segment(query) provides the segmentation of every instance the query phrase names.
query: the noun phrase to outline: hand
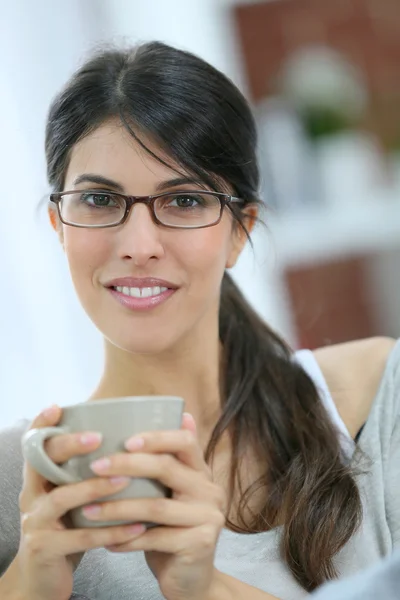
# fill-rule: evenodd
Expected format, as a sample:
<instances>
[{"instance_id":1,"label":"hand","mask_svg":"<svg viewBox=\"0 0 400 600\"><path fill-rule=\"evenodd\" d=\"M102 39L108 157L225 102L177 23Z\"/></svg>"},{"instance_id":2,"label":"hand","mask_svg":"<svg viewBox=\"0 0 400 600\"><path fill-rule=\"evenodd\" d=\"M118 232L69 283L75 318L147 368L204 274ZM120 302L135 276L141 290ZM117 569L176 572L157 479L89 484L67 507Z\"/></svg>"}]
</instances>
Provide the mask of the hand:
<instances>
[{"instance_id":1,"label":"hand","mask_svg":"<svg viewBox=\"0 0 400 600\"><path fill-rule=\"evenodd\" d=\"M214 568L214 557L217 540L225 522L225 495L220 487L212 482L211 472L204 460L203 453L194 434L194 419L189 415L185 415L181 430L148 432L127 442L126 447L129 452L114 455L108 458L108 464L103 460L103 468L92 466L94 471L102 475L123 475L133 477L147 477L158 480L172 490L172 498L119 500L96 504L91 515L89 506L84 515L95 520L128 519L137 522L154 522L164 526L150 529L135 540L107 548L114 552L144 551L148 565L157 579L162 593L167 600L204 600L214 584L216 572Z\"/></svg>"},{"instance_id":2,"label":"hand","mask_svg":"<svg viewBox=\"0 0 400 600\"><path fill-rule=\"evenodd\" d=\"M128 542L143 531L125 526L104 528L68 530L64 514L72 509L92 502L97 499L119 491L127 484L129 480L115 483L108 478L95 478L74 484L56 487L51 484L35 471L29 464L25 463L23 487L20 496L21 524L21 535L19 551L7 574L7 587L19 597L34 600L69 600L73 587L73 572L86 550L112 544ZM74 456L94 451L101 444L88 431L80 434L59 435L46 442L46 451L52 460L57 463L65 462ZM49 414L43 413L33 421L31 428L36 428L55 425L60 421L62 410L56 406Z\"/></svg>"}]
</instances>

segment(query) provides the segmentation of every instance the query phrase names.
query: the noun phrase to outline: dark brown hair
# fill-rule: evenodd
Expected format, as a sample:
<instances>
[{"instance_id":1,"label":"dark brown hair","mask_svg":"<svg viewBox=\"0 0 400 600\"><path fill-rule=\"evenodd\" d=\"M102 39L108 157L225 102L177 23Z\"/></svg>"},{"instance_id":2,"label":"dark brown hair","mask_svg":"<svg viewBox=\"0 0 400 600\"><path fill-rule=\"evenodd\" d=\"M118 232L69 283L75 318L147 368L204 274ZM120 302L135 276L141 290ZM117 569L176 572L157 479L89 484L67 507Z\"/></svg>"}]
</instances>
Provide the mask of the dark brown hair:
<instances>
[{"instance_id":1,"label":"dark brown hair","mask_svg":"<svg viewBox=\"0 0 400 600\"><path fill-rule=\"evenodd\" d=\"M308 591L336 575L332 558L355 532L361 520L361 501L354 477L343 454L338 436L310 378L293 358L290 349L253 311L229 275L225 272L221 288L220 313L220 333L225 355L225 371L222 376L222 415L216 425L205 454L209 462L223 433L228 432L231 437L233 452L231 467L231 499L235 490L240 490L238 524L228 523L234 529L245 532L260 532L283 523L282 554L296 580ZM88 133L109 119L116 117L149 152L141 140L141 135L151 139L184 169L196 175L217 192L223 181L246 203L258 203L259 172L256 157L256 131L254 121L246 100L228 78L198 57L156 41L126 50L106 49L95 55L78 70L54 101L49 112L46 133L46 151L49 181L54 191L62 190L71 148ZM241 456L250 447L263 468L263 475L247 489L243 490L239 478ZM262 506L253 516L245 518L245 510L253 493L263 492ZM235 212L236 219L244 226L243 217Z\"/></svg>"}]
</instances>

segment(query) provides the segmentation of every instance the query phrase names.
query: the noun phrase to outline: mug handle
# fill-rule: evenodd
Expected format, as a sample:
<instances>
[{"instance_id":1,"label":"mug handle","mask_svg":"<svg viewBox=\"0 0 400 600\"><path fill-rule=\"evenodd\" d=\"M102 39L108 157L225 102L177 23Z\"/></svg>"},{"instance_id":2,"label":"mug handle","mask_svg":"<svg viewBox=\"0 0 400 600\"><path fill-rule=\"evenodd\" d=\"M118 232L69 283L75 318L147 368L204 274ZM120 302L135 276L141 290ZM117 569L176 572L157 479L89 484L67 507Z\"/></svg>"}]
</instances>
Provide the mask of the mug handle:
<instances>
[{"instance_id":1,"label":"mug handle","mask_svg":"<svg viewBox=\"0 0 400 600\"><path fill-rule=\"evenodd\" d=\"M23 435L22 440L22 452L25 459L35 470L50 482L56 485L61 485L74 483L78 483L80 479L75 477L53 462L44 450L44 442L48 439L52 437L64 434L69 433L68 429L64 427L45 427L30 430Z\"/></svg>"}]
</instances>

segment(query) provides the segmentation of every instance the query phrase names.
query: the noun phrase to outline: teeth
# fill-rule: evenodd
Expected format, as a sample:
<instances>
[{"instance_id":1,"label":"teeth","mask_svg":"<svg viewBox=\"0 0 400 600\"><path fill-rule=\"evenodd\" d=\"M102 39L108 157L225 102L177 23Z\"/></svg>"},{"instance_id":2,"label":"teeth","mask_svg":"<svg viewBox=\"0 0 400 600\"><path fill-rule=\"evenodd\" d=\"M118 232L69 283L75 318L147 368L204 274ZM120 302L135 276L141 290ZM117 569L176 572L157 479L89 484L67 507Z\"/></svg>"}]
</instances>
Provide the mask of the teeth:
<instances>
[{"instance_id":1,"label":"teeth","mask_svg":"<svg viewBox=\"0 0 400 600\"><path fill-rule=\"evenodd\" d=\"M164 292L169 288L166 287L158 287L160 286L152 287L139 288L135 287L131 288L124 286L115 286L115 290L127 296L139 298L144 298L151 297L159 295Z\"/></svg>"},{"instance_id":2,"label":"teeth","mask_svg":"<svg viewBox=\"0 0 400 600\"><path fill-rule=\"evenodd\" d=\"M148 288L142 288L141 293L141 297L145 297L143 298L149 297L156 294L152 294L152 288L146 287ZM160 289L159 287L158 289Z\"/></svg>"}]
</instances>

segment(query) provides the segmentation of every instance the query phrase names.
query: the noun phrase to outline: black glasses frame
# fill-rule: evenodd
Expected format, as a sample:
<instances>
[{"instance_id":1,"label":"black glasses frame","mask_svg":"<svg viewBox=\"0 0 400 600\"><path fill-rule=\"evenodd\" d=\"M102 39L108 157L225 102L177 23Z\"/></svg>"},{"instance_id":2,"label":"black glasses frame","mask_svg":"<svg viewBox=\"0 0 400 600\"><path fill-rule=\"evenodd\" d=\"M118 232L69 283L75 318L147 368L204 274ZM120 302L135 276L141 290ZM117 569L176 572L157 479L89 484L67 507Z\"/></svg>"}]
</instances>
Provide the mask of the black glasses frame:
<instances>
[{"instance_id":1,"label":"black glasses frame","mask_svg":"<svg viewBox=\"0 0 400 600\"><path fill-rule=\"evenodd\" d=\"M154 223L163 227L175 229L198 229L211 227L217 225L221 220L224 208L227 207L233 212L232 204L237 203L244 205L244 200L227 194L212 191L194 190L181 190L174 192L169 191L154 195L144 196L133 196L124 194L110 190L98 189L86 189L52 193L49 200L54 203L57 207L58 216L63 224L80 228L106 228L115 227L125 223L133 206L138 203L144 203L149 209ZM156 200L166 196L170 196L175 193L178 194L194 194L209 195L217 198L220 203L220 213L218 219L211 223L206 225L196 226L181 226L167 225L158 219L154 207ZM61 201L64 196L81 193L108 194L122 198L125 202L125 212L119 221L115 223L104 225L83 225L70 222L63 219L61 212Z\"/></svg>"}]
</instances>

